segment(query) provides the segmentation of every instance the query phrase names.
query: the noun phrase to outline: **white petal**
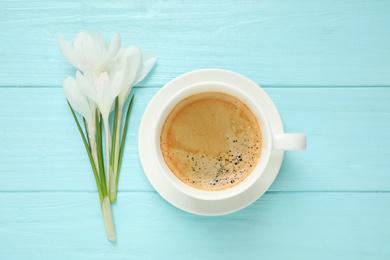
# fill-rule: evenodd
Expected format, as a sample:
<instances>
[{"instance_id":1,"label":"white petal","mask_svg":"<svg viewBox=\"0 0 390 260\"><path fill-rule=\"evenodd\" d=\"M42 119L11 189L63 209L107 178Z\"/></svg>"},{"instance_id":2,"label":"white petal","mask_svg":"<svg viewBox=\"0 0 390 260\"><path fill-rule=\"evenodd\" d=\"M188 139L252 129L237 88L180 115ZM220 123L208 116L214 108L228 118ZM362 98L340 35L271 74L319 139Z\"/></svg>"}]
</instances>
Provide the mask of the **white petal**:
<instances>
[{"instance_id":1,"label":"white petal","mask_svg":"<svg viewBox=\"0 0 390 260\"><path fill-rule=\"evenodd\" d=\"M67 77L63 82L64 95L69 102L73 109L75 110L83 116L87 122L91 122L92 120L92 115L89 104L86 97L85 97L79 89L77 84L76 79L75 79L71 77Z\"/></svg>"},{"instance_id":2,"label":"white petal","mask_svg":"<svg viewBox=\"0 0 390 260\"><path fill-rule=\"evenodd\" d=\"M132 73L132 77L130 78L131 82L130 80L132 86L135 85L135 81L137 80L138 76L141 71L143 62L143 54L140 49L138 49L138 53L136 53L132 56L129 56L128 59L128 66L131 68L129 69L134 71L134 73Z\"/></svg>"},{"instance_id":3,"label":"white petal","mask_svg":"<svg viewBox=\"0 0 390 260\"><path fill-rule=\"evenodd\" d=\"M102 35L99 31L95 30L89 30L88 33L93 37L98 48L97 49L97 54L99 58L99 62L104 62L104 59L106 55L106 49L107 49L104 37Z\"/></svg>"},{"instance_id":4,"label":"white petal","mask_svg":"<svg viewBox=\"0 0 390 260\"><path fill-rule=\"evenodd\" d=\"M103 103L105 104L110 91L110 80L109 76L107 72L103 72L96 76L95 74L95 76L96 80L95 80L98 90L98 98L101 102L103 105ZM98 106L100 105L99 103Z\"/></svg>"},{"instance_id":5,"label":"white petal","mask_svg":"<svg viewBox=\"0 0 390 260\"><path fill-rule=\"evenodd\" d=\"M127 57L126 66L125 65L126 76L125 81L126 79L125 85L126 85L123 90L124 92L128 92L127 91L126 89L134 85L135 84L133 84L140 70L142 63L142 54L140 51L139 53L135 53Z\"/></svg>"},{"instance_id":6,"label":"white petal","mask_svg":"<svg viewBox=\"0 0 390 260\"><path fill-rule=\"evenodd\" d=\"M117 61L120 65L121 63L122 68L126 66L127 58L135 53L137 53L141 52L139 48L135 45L131 45L131 46L121 48L121 49L116 57L116 63Z\"/></svg>"},{"instance_id":7,"label":"white petal","mask_svg":"<svg viewBox=\"0 0 390 260\"><path fill-rule=\"evenodd\" d=\"M73 43L74 47L74 50L76 54L85 65L85 67L90 67L97 70L100 69L98 60L97 49L97 44L89 33L85 32L80 32L75 39ZM84 72L85 69L81 70Z\"/></svg>"},{"instance_id":8,"label":"white petal","mask_svg":"<svg viewBox=\"0 0 390 260\"><path fill-rule=\"evenodd\" d=\"M88 99L89 106L92 113L93 122L96 122L94 121L95 119L95 115L97 107L96 103L92 100L90 99Z\"/></svg>"},{"instance_id":9,"label":"white petal","mask_svg":"<svg viewBox=\"0 0 390 260\"><path fill-rule=\"evenodd\" d=\"M123 71L118 71L115 75L111 83L110 89L107 97L107 100L111 100L114 101L121 91L123 87L123 84L122 84L124 76L124 71L122 70ZM111 104L110 102L110 108L111 106L112 102Z\"/></svg>"},{"instance_id":10,"label":"white petal","mask_svg":"<svg viewBox=\"0 0 390 260\"><path fill-rule=\"evenodd\" d=\"M77 71L76 74L76 76L77 84L82 93L98 105L99 105L98 94L98 90L92 79L90 80L88 79L79 72L81 71Z\"/></svg>"},{"instance_id":11,"label":"white petal","mask_svg":"<svg viewBox=\"0 0 390 260\"><path fill-rule=\"evenodd\" d=\"M142 54L141 52L138 48L128 55L125 70L125 75L123 83L123 88L120 94L119 95L119 100L120 106L124 104L130 92L136 78L141 68L142 62Z\"/></svg>"},{"instance_id":12,"label":"white petal","mask_svg":"<svg viewBox=\"0 0 390 260\"><path fill-rule=\"evenodd\" d=\"M114 58L117 54L120 48L121 42L120 34L118 33L116 33L113 37L111 41L108 45L107 51L106 54L106 61L107 61Z\"/></svg>"},{"instance_id":13,"label":"white petal","mask_svg":"<svg viewBox=\"0 0 390 260\"><path fill-rule=\"evenodd\" d=\"M134 45L133 46L120 48L120 50L114 59L111 59L111 62L107 62L107 72L108 70L110 75L114 75L120 70L125 70L124 83L129 74L126 69L125 71L127 64L127 57L129 56L140 50Z\"/></svg>"},{"instance_id":14,"label":"white petal","mask_svg":"<svg viewBox=\"0 0 390 260\"><path fill-rule=\"evenodd\" d=\"M95 87L97 91L97 100L96 105L98 106L99 110L102 114L103 117L108 116L110 112L112 101L109 96L110 88L110 80L109 76L107 72L102 72L104 73L95 73L89 74L85 77L91 82L92 82Z\"/></svg>"},{"instance_id":15,"label":"white petal","mask_svg":"<svg viewBox=\"0 0 390 260\"><path fill-rule=\"evenodd\" d=\"M154 51L147 51L143 53L143 58L142 67L140 73L139 73L137 78L134 83L134 85L135 85L144 79L146 76L151 70L155 64L157 59Z\"/></svg>"},{"instance_id":16,"label":"white petal","mask_svg":"<svg viewBox=\"0 0 390 260\"><path fill-rule=\"evenodd\" d=\"M60 34L59 39L59 47L61 52L66 59L75 67L80 70L84 69L83 68L83 65L77 55L75 55L75 53L73 49L65 38Z\"/></svg>"},{"instance_id":17,"label":"white petal","mask_svg":"<svg viewBox=\"0 0 390 260\"><path fill-rule=\"evenodd\" d=\"M115 102L113 102L111 106L110 111L111 113L115 108Z\"/></svg>"}]
</instances>

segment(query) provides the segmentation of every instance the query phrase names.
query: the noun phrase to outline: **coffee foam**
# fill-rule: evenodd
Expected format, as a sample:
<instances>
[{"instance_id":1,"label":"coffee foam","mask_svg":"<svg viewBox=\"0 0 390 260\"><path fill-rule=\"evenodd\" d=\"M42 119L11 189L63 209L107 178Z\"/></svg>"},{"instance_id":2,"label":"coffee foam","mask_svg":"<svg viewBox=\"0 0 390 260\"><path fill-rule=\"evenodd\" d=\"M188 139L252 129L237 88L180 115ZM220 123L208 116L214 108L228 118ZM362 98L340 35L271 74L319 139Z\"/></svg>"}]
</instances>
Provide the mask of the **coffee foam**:
<instances>
[{"instance_id":1,"label":"coffee foam","mask_svg":"<svg viewBox=\"0 0 390 260\"><path fill-rule=\"evenodd\" d=\"M160 144L164 159L170 169L181 181L195 188L203 190L220 190L227 189L236 185L245 179L255 167L261 152L261 132L256 119L247 106L237 99L229 95L215 92L206 92L191 96L183 100L174 108L165 121L160 138Z\"/></svg>"}]
</instances>

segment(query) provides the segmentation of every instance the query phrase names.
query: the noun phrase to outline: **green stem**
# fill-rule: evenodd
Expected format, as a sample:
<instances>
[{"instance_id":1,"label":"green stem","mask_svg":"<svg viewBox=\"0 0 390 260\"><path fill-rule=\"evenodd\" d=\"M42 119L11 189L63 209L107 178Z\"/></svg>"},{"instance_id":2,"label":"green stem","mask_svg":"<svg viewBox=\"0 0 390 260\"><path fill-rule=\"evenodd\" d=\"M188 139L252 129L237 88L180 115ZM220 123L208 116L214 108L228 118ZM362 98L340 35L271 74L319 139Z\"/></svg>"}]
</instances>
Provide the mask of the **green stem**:
<instances>
[{"instance_id":1,"label":"green stem","mask_svg":"<svg viewBox=\"0 0 390 260\"><path fill-rule=\"evenodd\" d=\"M109 122L108 117L109 116L105 115L103 117L104 128L105 136L105 147L106 153L105 151L106 165L106 173L108 177L107 180L107 190L109 194L110 180L110 156L111 140L111 136Z\"/></svg>"},{"instance_id":2,"label":"green stem","mask_svg":"<svg viewBox=\"0 0 390 260\"><path fill-rule=\"evenodd\" d=\"M101 185L104 198L107 194L107 190L105 174L104 167L103 151L102 142L102 119L101 114L99 117L98 115L97 108L96 111L95 115L96 123L96 133L97 149L99 166L100 180Z\"/></svg>"},{"instance_id":3,"label":"green stem","mask_svg":"<svg viewBox=\"0 0 390 260\"><path fill-rule=\"evenodd\" d=\"M129 117L133 102L134 98L134 95L133 95L130 101L127 111L125 123L123 132L122 137L121 143L118 160L118 164L116 178L116 186L118 186L119 175L120 171L123 154L125 142L126 140L127 130L129 121Z\"/></svg>"},{"instance_id":4,"label":"green stem","mask_svg":"<svg viewBox=\"0 0 390 260\"><path fill-rule=\"evenodd\" d=\"M99 179L98 173L90 150L86 139L84 134L79 123L75 114L68 100L68 104L72 113L74 119L76 123L81 136L83 140L84 145L88 155L90 162L94 175L98 190L100 199L101 203L102 202L104 197L104 193L103 193Z\"/></svg>"},{"instance_id":5,"label":"green stem","mask_svg":"<svg viewBox=\"0 0 390 260\"><path fill-rule=\"evenodd\" d=\"M89 129L88 129L86 121L84 117L83 118L84 126L85 128L87 137L89 137ZM89 138L86 138L86 139L88 143L89 148L91 149L91 146Z\"/></svg>"},{"instance_id":6,"label":"green stem","mask_svg":"<svg viewBox=\"0 0 390 260\"><path fill-rule=\"evenodd\" d=\"M88 143L89 148L92 154L93 160L94 160L98 175L99 177L99 167L97 155L96 141L95 140L96 134L94 129L89 129L93 127L86 123L85 117L84 119L83 117L84 124L86 131L87 137L86 139Z\"/></svg>"},{"instance_id":7,"label":"green stem","mask_svg":"<svg viewBox=\"0 0 390 260\"><path fill-rule=\"evenodd\" d=\"M105 196L101 204L102 214L104 223L106 230L108 240L112 242L116 242L116 234L113 220L111 207L109 197L107 196Z\"/></svg>"},{"instance_id":8,"label":"green stem","mask_svg":"<svg viewBox=\"0 0 390 260\"><path fill-rule=\"evenodd\" d=\"M120 131L121 123L122 112L123 106L119 105L118 102L118 97L117 99L115 109L115 114L113 132L113 136L111 154L111 159L110 180L110 191L109 189L110 201L112 202L116 201L117 195L117 184L116 177L118 169L118 163L117 159L119 152Z\"/></svg>"},{"instance_id":9,"label":"green stem","mask_svg":"<svg viewBox=\"0 0 390 260\"><path fill-rule=\"evenodd\" d=\"M115 149L115 155L114 159L115 171L114 170L115 175L117 175L118 169L118 161L120 145L120 130L121 126L123 105L119 107L118 116L117 136L116 140Z\"/></svg>"},{"instance_id":10,"label":"green stem","mask_svg":"<svg viewBox=\"0 0 390 260\"><path fill-rule=\"evenodd\" d=\"M110 163L113 171L115 174L115 163L116 147L115 149L117 136L118 118L118 96L115 101L115 112L114 117L113 134L112 140L111 155L111 161Z\"/></svg>"},{"instance_id":11,"label":"green stem","mask_svg":"<svg viewBox=\"0 0 390 260\"><path fill-rule=\"evenodd\" d=\"M90 139L91 147L91 151L93 159L94 160L98 175L99 176L100 176L99 171L98 155L97 150L97 146L95 140L91 141Z\"/></svg>"}]
</instances>

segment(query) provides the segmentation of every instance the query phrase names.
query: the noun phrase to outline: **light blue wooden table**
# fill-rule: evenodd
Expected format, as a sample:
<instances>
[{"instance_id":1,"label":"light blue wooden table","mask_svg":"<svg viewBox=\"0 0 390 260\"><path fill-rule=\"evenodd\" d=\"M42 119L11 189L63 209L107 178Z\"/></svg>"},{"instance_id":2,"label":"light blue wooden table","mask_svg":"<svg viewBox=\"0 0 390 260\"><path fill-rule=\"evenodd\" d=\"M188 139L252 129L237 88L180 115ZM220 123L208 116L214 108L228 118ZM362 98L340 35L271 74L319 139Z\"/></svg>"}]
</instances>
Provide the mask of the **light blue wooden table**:
<instances>
[{"instance_id":1,"label":"light blue wooden table","mask_svg":"<svg viewBox=\"0 0 390 260\"><path fill-rule=\"evenodd\" d=\"M275 1L271 0L249 1L222 0L182 1L21 1L1 0L0 8L0 259L390 259L390 1L323 0ZM221 68L235 71L252 79L264 88L278 107L287 132L302 132L308 135L308 149L304 152L286 153L280 173L269 191L249 207L233 214L217 217L203 217L187 213L172 206L157 194L145 176L140 163L137 146L138 128L145 108L156 92L170 80L186 72L203 68ZM107 241L93 175L78 132L63 96L62 80L75 72L59 51L57 41L59 33L71 40L78 32L92 28L100 30L108 40L118 31L122 36L122 45L136 44L144 50L153 49L158 55L157 65L147 79L134 89L135 99L119 187L119 198L113 209L118 239L116 245Z\"/></svg>"}]
</instances>

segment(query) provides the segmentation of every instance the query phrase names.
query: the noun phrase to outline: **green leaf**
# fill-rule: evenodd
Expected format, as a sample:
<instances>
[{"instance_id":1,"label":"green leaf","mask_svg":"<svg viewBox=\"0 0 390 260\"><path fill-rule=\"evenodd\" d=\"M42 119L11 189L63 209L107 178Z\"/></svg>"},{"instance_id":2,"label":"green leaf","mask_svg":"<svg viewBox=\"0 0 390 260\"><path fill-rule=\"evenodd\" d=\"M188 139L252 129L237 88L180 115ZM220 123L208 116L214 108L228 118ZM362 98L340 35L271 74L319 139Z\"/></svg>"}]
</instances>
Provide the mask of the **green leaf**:
<instances>
[{"instance_id":1,"label":"green leaf","mask_svg":"<svg viewBox=\"0 0 390 260\"><path fill-rule=\"evenodd\" d=\"M112 168L112 169L114 173L114 168L115 164L114 159L115 161L115 150L117 134L118 120L118 96L115 101L115 112L114 117L113 134L112 140L111 155L111 160L110 164Z\"/></svg>"},{"instance_id":2,"label":"green leaf","mask_svg":"<svg viewBox=\"0 0 390 260\"><path fill-rule=\"evenodd\" d=\"M70 101L67 101L71 111L74 119L76 123L81 136L83 140L84 145L88 155L90 162L94 175L98 190L100 199L102 202L104 198L100 183L99 178L97 171L91 152L90 147L89 147L84 134L75 114L69 102Z\"/></svg>"},{"instance_id":3,"label":"green leaf","mask_svg":"<svg viewBox=\"0 0 390 260\"><path fill-rule=\"evenodd\" d=\"M133 95L129 104L127 112L126 117L124 128L122 136L121 144L119 152L118 162L118 166L116 178L116 188L118 185L119 173L120 171L122 159L124 148L127 132L128 125L130 112L132 107L134 96L135 95Z\"/></svg>"},{"instance_id":4,"label":"green leaf","mask_svg":"<svg viewBox=\"0 0 390 260\"><path fill-rule=\"evenodd\" d=\"M96 135L97 153L99 165L100 179L100 181L102 189L103 197L107 196L107 191L105 174L104 163L103 153L102 140L102 119L100 114L96 108L95 118L96 124Z\"/></svg>"},{"instance_id":5,"label":"green leaf","mask_svg":"<svg viewBox=\"0 0 390 260\"><path fill-rule=\"evenodd\" d=\"M83 116L83 120L86 132L87 137L86 140L87 140L89 149L91 150L91 147L89 137L89 132L86 122L85 118Z\"/></svg>"}]
</instances>

